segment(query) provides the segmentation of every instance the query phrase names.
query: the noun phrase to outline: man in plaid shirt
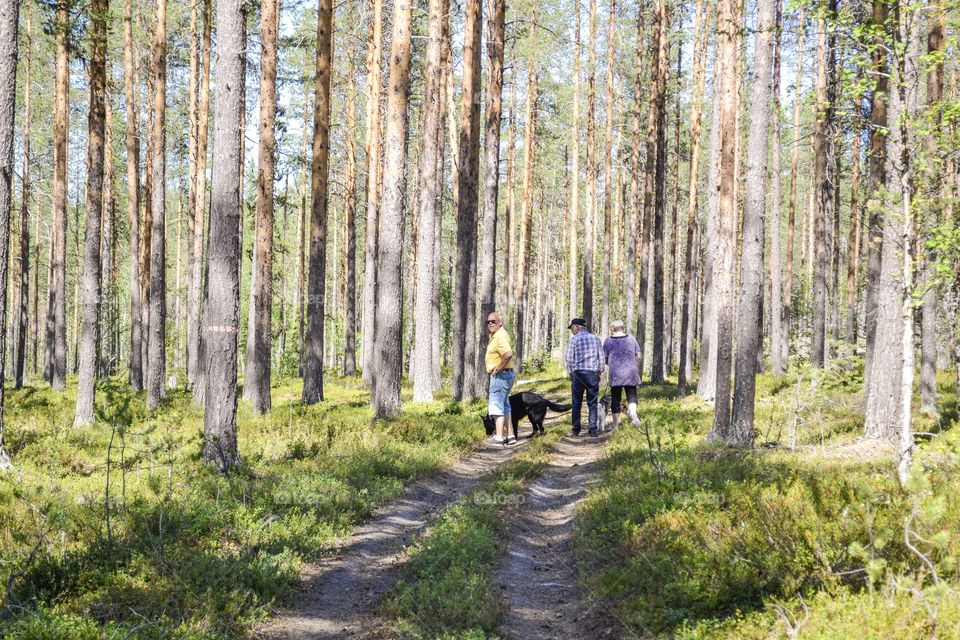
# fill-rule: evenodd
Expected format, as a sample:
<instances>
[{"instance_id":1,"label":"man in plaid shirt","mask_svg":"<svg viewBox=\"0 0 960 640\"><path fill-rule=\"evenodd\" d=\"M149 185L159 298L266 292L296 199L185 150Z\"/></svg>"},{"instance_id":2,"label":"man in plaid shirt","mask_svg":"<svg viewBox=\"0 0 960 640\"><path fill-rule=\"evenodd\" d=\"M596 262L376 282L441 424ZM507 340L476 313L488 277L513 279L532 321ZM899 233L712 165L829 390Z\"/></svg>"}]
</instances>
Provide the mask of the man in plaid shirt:
<instances>
[{"instance_id":1,"label":"man in plaid shirt","mask_svg":"<svg viewBox=\"0 0 960 640\"><path fill-rule=\"evenodd\" d=\"M566 355L566 367L570 374L572 382L572 435L579 436L581 429L581 411L584 393L586 394L588 409L588 434L593 437L598 436L597 423L598 414L597 406L600 376L604 369L604 355L600 339L589 331L585 320L581 318L574 318L568 327L572 335Z\"/></svg>"}]
</instances>

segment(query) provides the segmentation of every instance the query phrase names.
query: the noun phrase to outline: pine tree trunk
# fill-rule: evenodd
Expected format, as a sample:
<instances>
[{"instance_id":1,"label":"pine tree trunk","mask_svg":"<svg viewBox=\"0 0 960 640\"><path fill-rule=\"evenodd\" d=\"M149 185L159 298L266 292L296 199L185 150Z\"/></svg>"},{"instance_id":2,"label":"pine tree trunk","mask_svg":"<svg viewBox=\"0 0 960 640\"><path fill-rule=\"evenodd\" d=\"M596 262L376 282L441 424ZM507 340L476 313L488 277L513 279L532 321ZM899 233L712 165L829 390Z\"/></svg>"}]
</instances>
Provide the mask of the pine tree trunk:
<instances>
[{"instance_id":1,"label":"pine tree trunk","mask_svg":"<svg viewBox=\"0 0 960 640\"><path fill-rule=\"evenodd\" d=\"M669 47L668 36L670 16L665 0L656 0L656 10L655 27L658 43L657 49L656 80L654 84L652 100L655 104L656 114L656 143L655 164L653 172L654 185L653 234L654 239L653 286L653 338L651 382L655 384L662 384L664 380L664 250L665 241L664 224L666 202L666 175L667 167L666 144L667 117L666 104L666 90L669 67Z\"/></svg>"},{"instance_id":2,"label":"pine tree trunk","mask_svg":"<svg viewBox=\"0 0 960 640\"><path fill-rule=\"evenodd\" d=\"M263 49L261 58L259 144L256 217L251 286L251 314L248 327L243 393L245 399L251 401L255 414L266 414L271 408L270 384L271 372L273 274L274 176L276 140L275 135L276 116L277 38L280 4L279 0L261 0L261 38Z\"/></svg>"},{"instance_id":3,"label":"pine tree trunk","mask_svg":"<svg viewBox=\"0 0 960 640\"><path fill-rule=\"evenodd\" d=\"M845 341L854 348L857 341L858 315L858 301L859 297L858 284L860 265L861 241L861 224L862 213L860 204L862 137L862 125L860 119L860 106L862 102L862 92L857 90L854 101L857 106L854 114L851 168L850 224L848 244ZM858 87L863 73L858 70L856 83Z\"/></svg>"},{"instance_id":4,"label":"pine tree trunk","mask_svg":"<svg viewBox=\"0 0 960 640\"><path fill-rule=\"evenodd\" d=\"M377 265L379 230L379 223L381 168L381 107L380 103L381 89L381 61L383 13L383 0L372 0L371 24L368 30L367 73L366 93L367 97L366 160L367 165L365 255L362 331L362 379L365 386L372 386L375 375L374 360L375 346L377 285Z\"/></svg>"},{"instance_id":5,"label":"pine tree trunk","mask_svg":"<svg viewBox=\"0 0 960 640\"><path fill-rule=\"evenodd\" d=\"M80 427L94 422L95 391L101 286L101 257L100 253L103 198L106 75L107 22L108 0L92 0L90 7L89 105L85 235L82 280L82 331L79 342L79 377L74 424Z\"/></svg>"},{"instance_id":6,"label":"pine tree trunk","mask_svg":"<svg viewBox=\"0 0 960 640\"><path fill-rule=\"evenodd\" d=\"M356 110L356 91L355 48L351 41L347 49L349 61L349 77L347 93L347 123L345 183L345 226L346 256L344 311L344 334L345 338L343 371L345 376L357 376L356 355L356 234L356 212L357 208L356 185L357 176L355 131L357 127Z\"/></svg>"},{"instance_id":7,"label":"pine tree trunk","mask_svg":"<svg viewBox=\"0 0 960 640\"><path fill-rule=\"evenodd\" d=\"M312 158L309 270L306 300L306 315L307 323L304 349L304 382L302 399L305 404L312 404L324 400L323 376L324 335L326 306L324 296L326 281L326 264L328 213L329 145L333 42L333 0L319 0L318 12L316 62Z\"/></svg>"},{"instance_id":8,"label":"pine tree trunk","mask_svg":"<svg viewBox=\"0 0 960 640\"><path fill-rule=\"evenodd\" d=\"M518 245L517 279L515 296L517 308L516 331L514 350L514 369L519 373L525 365L524 359L527 355L529 337L525 327L527 318L528 290L531 256L531 242L533 215L533 174L535 157L537 93L538 89L538 73L536 65L535 53L531 53L528 61L526 106L525 111L522 204ZM534 2L531 9L530 42L535 41L537 29L537 3Z\"/></svg>"},{"instance_id":9,"label":"pine tree trunk","mask_svg":"<svg viewBox=\"0 0 960 640\"><path fill-rule=\"evenodd\" d=\"M239 464L236 423L237 396L236 392L239 324L239 278L240 258L238 238L240 213L240 152L242 97L245 70L243 64L243 14L241 0L220 0L217 7L218 63L218 81L216 86L213 152L213 166L217 168L211 191L210 237L208 247L207 273L208 279L203 346L206 359L204 380L206 384L203 459L224 474Z\"/></svg>"},{"instance_id":10,"label":"pine tree trunk","mask_svg":"<svg viewBox=\"0 0 960 640\"><path fill-rule=\"evenodd\" d=\"M732 430L726 440L729 444L748 447L753 445L756 365L758 354L762 347L759 332L764 273L763 239L765 228L766 187L770 126L772 59L772 44L775 26L776 0L762 0L758 5L758 21L754 52L755 63L749 113L748 162L746 175L740 263L740 287L738 307L734 396L733 401Z\"/></svg>"},{"instance_id":11,"label":"pine tree trunk","mask_svg":"<svg viewBox=\"0 0 960 640\"><path fill-rule=\"evenodd\" d=\"M590 327L594 329L593 318L595 239L596 182L595 143L595 124L596 24L596 0L589 0L588 88L587 97L586 153L586 212L585 219L582 316Z\"/></svg>"},{"instance_id":12,"label":"pine tree trunk","mask_svg":"<svg viewBox=\"0 0 960 640\"><path fill-rule=\"evenodd\" d=\"M864 317L865 321L866 346L864 370L864 406L868 405L871 389L870 378L872 374L875 349L877 320L879 309L878 295L881 277L883 236L885 231L885 221L882 210L882 192L886 183L886 160L888 109L888 92L887 57L883 50L886 45L885 29L888 14L887 3L882 0L874 0L871 24L873 28L878 30L876 46L871 59L871 69L875 84L871 99L869 164L868 169L868 198L867 205L869 220L867 232L868 251Z\"/></svg>"},{"instance_id":13,"label":"pine tree trunk","mask_svg":"<svg viewBox=\"0 0 960 640\"><path fill-rule=\"evenodd\" d=\"M432 401L434 390L434 365L433 356L435 327L440 321L439 315L435 315L434 300L435 274L439 255L433 250L442 204L442 183L439 171L444 141L443 132L443 97L442 93L443 61L443 24L450 5L447 0L431 0L428 9L428 38L426 60L423 136L424 142L420 162L420 202L419 223L416 228L418 246L416 270L417 286L414 347L412 367L414 401Z\"/></svg>"},{"instance_id":14,"label":"pine tree trunk","mask_svg":"<svg viewBox=\"0 0 960 640\"><path fill-rule=\"evenodd\" d=\"M128 206L130 269L129 279L131 328L129 371L129 381L136 392L142 389L143 370L141 353L142 331L142 304L140 292L140 262L138 258L140 249L140 181L139 177L140 147L138 128L138 111L135 90L137 80L135 75L132 26L132 0L124 0L124 72L126 115L127 197Z\"/></svg>"},{"instance_id":15,"label":"pine tree trunk","mask_svg":"<svg viewBox=\"0 0 960 640\"><path fill-rule=\"evenodd\" d=\"M108 80L105 102L104 119L104 165L100 254L101 252L101 297L103 301L100 306L97 353L99 362L98 374L99 378L107 378L113 375L119 357L113 341L119 322L117 300L117 280L116 276L117 254L117 226L115 218L113 154L113 107L109 92L109 78Z\"/></svg>"},{"instance_id":16,"label":"pine tree trunk","mask_svg":"<svg viewBox=\"0 0 960 640\"><path fill-rule=\"evenodd\" d=\"M0 291L0 327L7 327L7 280L10 223L13 202L14 142L16 103L16 84L18 37L18 27L20 4L19 0L0 4L0 281L3 285ZM10 460L4 448L4 385L0 383L0 470L10 467ZM0 365L6 361L6 331L0 331ZM27 49L29 53L29 36Z\"/></svg>"},{"instance_id":17,"label":"pine tree trunk","mask_svg":"<svg viewBox=\"0 0 960 640\"><path fill-rule=\"evenodd\" d=\"M580 215L579 193L580 189L580 132L581 42L581 1L576 0L575 7L573 76L573 106L570 141L572 149L571 155L568 254L568 279L569 283L568 304L568 317L572 319L578 315L577 285L578 257L578 240L577 227ZM511 155L512 153L513 137L511 133L509 142ZM628 307L632 309L632 296L628 296ZM511 110L511 128L513 127ZM508 224L508 232L512 234Z\"/></svg>"},{"instance_id":18,"label":"pine tree trunk","mask_svg":"<svg viewBox=\"0 0 960 640\"><path fill-rule=\"evenodd\" d=\"M24 69L24 107L22 125L22 137L23 159L20 219L19 258L20 267L19 271L20 281L15 309L17 330L16 335L14 373L15 388L19 389L24 386L29 307L30 244L29 211L31 196L31 160L30 129L32 114L31 56L32 52L32 14L28 8L26 16L26 30L23 55ZM0 425L0 447L2 447L2 425ZM38 270L38 265L34 264L34 270Z\"/></svg>"},{"instance_id":19,"label":"pine tree trunk","mask_svg":"<svg viewBox=\"0 0 960 640\"><path fill-rule=\"evenodd\" d=\"M67 0L58 0L56 12L56 40L57 44L53 143L53 223L51 231L51 281L48 296L47 321L47 348L49 355L49 365L48 380L55 391L64 391L66 384L67 361L66 308L66 247L67 223L67 147L69 84L68 33L70 26Z\"/></svg>"},{"instance_id":20,"label":"pine tree trunk","mask_svg":"<svg viewBox=\"0 0 960 640\"><path fill-rule=\"evenodd\" d=\"M933 119L932 127L933 135L929 135L926 142L927 161L928 165L926 180L930 190L929 207L925 219L924 232L928 238L940 223L940 203L939 194L942 160L939 156L937 141L942 124L941 103L943 91L943 56L945 49L945 17L940 0L929 0L927 24L927 52L930 59L927 75L927 103ZM936 359L937 355L936 322L938 289L936 283L936 271L937 251L928 248L924 257L921 333L921 367L920 372L921 412L928 414L937 414Z\"/></svg>"},{"instance_id":21,"label":"pine tree trunk","mask_svg":"<svg viewBox=\"0 0 960 640\"><path fill-rule=\"evenodd\" d=\"M401 361L401 318L402 296L401 270L404 209L407 120L410 75L412 4L409 0L394 0L388 99L385 126L383 196L379 219L381 233L377 250L375 346L372 363L377 372L373 382L371 401L375 417L382 418L392 414L400 407Z\"/></svg>"},{"instance_id":22,"label":"pine tree trunk","mask_svg":"<svg viewBox=\"0 0 960 640\"><path fill-rule=\"evenodd\" d=\"M694 314L697 296L694 286L693 271L695 267L693 263L695 238L697 223L699 164L703 97L704 92L708 33L708 19L705 0L697 0L694 29L693 78L693 95L691 104L690 127L690 171L688 187L687 233L684 261L681 313L680 351L678 377L678 395L682 396L686 395L688 360L689 362L687 344L691 342L691 318Z\"/></svg>"},{"instance_id":23,"label":"pine tree trunk","mask_svg":"<svg viewBox=\"0 0 960 640\"><path fill-rule=\"evenodd\" d=\"M826 347L828 294L829 244L830 234L826 225L831 218L833 199L832 181L830 169L830 139L833 122L833 106L830 102L830 86L832 82L832 73L828 57L830 53L828 43L826 7L821 7L822 11L817 23L818 40L817 44L816 111L814 127L814 177L815 201L813 220L813 265L814 269L813 290L811 363L816 367L823 368L825 363Z\"/></svg>"},{"instance_id":24,"label":"pine tree trunk","mask_svg":"<svg viewBox=\"0 0 960 640\"><path fill-rule=\"evenodd\" d=\"M190 251L187 304L187 377L195 392L205 390L205 384L199 379L204 362L200 355L202 335L202 312L204 261L203 257L206 204L206 176L209 112L209 87L211 60L211 41L212 13L211 0L203 0L203 33L201 43L201 56L199 80L199 102L197 118L196 141L195 193L194 206L190 213ZM195 397L195 403L200 399Z\"/></svg>"},{"instance_id":25,"label":"pine tree trunk","mask_svg":"<svg viewBox=\"0 0 960 640\"><path fill-rule=\"evenodd\" d=\"M505 0L490 0L488 17L487 46L489 60L487 85L485 89L486 101L486 117L484 139L484 176L482 232L481 242L480 281L480 323L477 353L474 396L482 396L486 393L488 380L485 369L484 358L486 328L484 323L488 315L496 309L496 261L499 190L500 154L504 53L504 38L506 5Z\"/></svg>"},{"instance_id":26,"label":"pine tree trunk","mask_svg":"<svg viewBox=\"0 0 960 640\"><path fill-rule=\"evenodd\" d=\"M153 126L151 136L153 140L152 185L152 199L150 204L152 213L149 310L150 308L147 373L147 409L157 408L165 396L166 350L165 328L166 320L165 249L165 207L166 185L165 156L166 59L166 0L157 0L156 38L152 69L154 89Z\"/></svg>"},{"instance_id":27,"label":"pine tree trunk","mask_svg":"<svg viewBox=\"0 0 960 640\"><path fill-rule=\"evenodd\" d=\"M641 235L640 231L644 221L641 206L639 187L640 183L641 161L640 151L642 142L641 123L643 87L644 51L645 14L643 5L637 5L637 32L635 58L634 103L632 129L632 142L630 180L630 205L627 225L629 230L627 245L626 326L627 330L634 326L635 302L638 298L637 283L637 245Z\"/></svg>"},{"instance_id":28,"label":"pine tree trunk","mask_svg":"<svg viewBox=\"0 0 960 640\"><path fill-rule=\"evenodd\" d=\"M736 98L736 49L738 41L732 0L720 0L718 4L717 33L718 80L720 84L718 118L715 124L719 130L717 190L713 196L717 199L718 213L717 236L712 257L713 279L717 328L716 339L716 376L714 424L709 435L710 440L733 444L739 443L736 432L731 428L730 411L730 380L733 338L733 311L735 280L736 228L737 213L734 195L735 135L737 103Z\"/></svg>"},{"instance_id":29,"label":"pine tree trunk","mask_svg":"<svg viewBox=\"0 0 960 640\"><path fill-rule=\"evenodd\" d=\"M475 309L471 301L475 293L476 283L471 275L476 269L474 257L476 253L477 235L477 194L479 175L480 88L482 5L480 0L467 0L465 7L463 85L461 99L458 165L457 222L457 243L456 280L454 284L454 319L453 332L458 338L454 340L453 367L453 397L457 400L469 399L473 394L475 369L473 365L476 356L474 351L476 327Z\"/></svg>"},{"instance_id":30,"label":"pine tree trunk","mask_svg":"<svg viewBox=\"0 0 960 640\"><path fill-rule=\"evenodd\" d=\"M782 1L777 0L775 23L772 112L773 121L772 136L772 151L770 177L771 240L770 245L771 266L770 271L770 361L774 376L782 376L786 369L786 358L781 346L785 329L782 312L783 304L783 276L781 204L782 200L781 187L781 75Z\"/></svg>"},{"instance_id":31,"label":"pine tree trunk","mask_svg":"<svg viewBox=\"0 0 960 640\"><path fill-rule=\"evenodd\" d=\"M607 68L606 117L604 139L604 244L603 287L603 300L601 312L601 327L605 330L609 327L610 315L612 257L614 246L612 235L613 231L613 197L614 193L613 174L613 125L614 93L614 74L616 35L615 30L616 0L611 0L608 15L607 46Z\"/></svg>"},{"instance_id":32,"label":"pine tree trunk","mask_svg":"<svg viewBox=\"0 0 960 640\"><path fill-rule=\"evenodd\" d=\"M796 216L798 205L798 177L801 130L801 105L800 90L804 65L806 23L805 8L801 7L799 18L799 36L797 46L797 72L794 91L793 129L787 226L783 302L781 313L782 335L778 347L784 373L789 367L789 350L793 305L793 292Z\"/></svg>"}]
</instances>

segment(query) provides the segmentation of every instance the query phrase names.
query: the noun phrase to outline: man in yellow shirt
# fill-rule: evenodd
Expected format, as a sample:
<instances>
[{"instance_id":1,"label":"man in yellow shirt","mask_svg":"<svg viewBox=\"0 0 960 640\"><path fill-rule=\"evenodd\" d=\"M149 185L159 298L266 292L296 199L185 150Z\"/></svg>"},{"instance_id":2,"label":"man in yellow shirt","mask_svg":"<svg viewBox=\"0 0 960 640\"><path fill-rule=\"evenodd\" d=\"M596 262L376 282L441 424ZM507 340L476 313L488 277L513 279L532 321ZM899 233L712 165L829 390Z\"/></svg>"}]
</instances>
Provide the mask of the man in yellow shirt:
<instances>
[{"instance_id":1,"label":"man in yellow shirt","mask_svg":"<svg viewBox=\"0 0 960 640\"><path fill-rule=\"evenodd\" d=\"M511 413L509 397L515 378L515 373L511 364L513 355L509 335L504 328L501 316L495 311L487 316L486 325L490 336L485 356L485 367L490 376L488 396L488 415L495 418L496 432L488 441L493 444L510 444L508 423L507 419ZM517 442L515 436L512 442Z\"/></svg>"}]
</instances>

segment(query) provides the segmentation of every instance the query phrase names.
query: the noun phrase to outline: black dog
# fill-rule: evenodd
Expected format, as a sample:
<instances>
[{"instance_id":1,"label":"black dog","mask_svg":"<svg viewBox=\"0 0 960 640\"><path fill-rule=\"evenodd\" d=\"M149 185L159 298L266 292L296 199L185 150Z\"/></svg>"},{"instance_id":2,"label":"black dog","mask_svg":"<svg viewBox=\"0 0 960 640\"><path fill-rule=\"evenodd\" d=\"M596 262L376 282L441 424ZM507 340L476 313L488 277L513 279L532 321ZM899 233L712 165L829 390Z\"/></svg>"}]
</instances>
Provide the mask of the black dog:
<instances>
[{"instance_id":1,"label":"black dog","mask_svg":"<svg viewBox=\"0 0 960 640\"><path fill-rule=\"evenodd\" d=\"M571 404L558 404L538 394L531 392L521 392L510 396L512 430L515 438L518 434L518 424L524 417L528 417L533 427L532 437L545 432L543 423L548 409L557 412L565 412L571 410ZM484 426L488 437L495 432L495 417L488 415L483 417Z\"/></svg>"}]
</instances>

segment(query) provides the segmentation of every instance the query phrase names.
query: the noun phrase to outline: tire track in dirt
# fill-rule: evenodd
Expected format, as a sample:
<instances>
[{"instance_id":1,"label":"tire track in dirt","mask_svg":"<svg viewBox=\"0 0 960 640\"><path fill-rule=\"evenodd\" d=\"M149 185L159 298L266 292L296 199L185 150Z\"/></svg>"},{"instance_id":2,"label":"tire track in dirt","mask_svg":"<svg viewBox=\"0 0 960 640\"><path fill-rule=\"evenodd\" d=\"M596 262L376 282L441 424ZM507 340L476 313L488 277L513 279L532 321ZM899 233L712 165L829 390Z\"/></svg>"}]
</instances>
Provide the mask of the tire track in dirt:
<instances>
[{"instance_id":1,"label":"tire track in dirt","mask_svg":"<svg viewBox=\"0 0 960 640\"><path fill-rule=\"evenodd\" d=\"M507 552L497 571L496 580L508 601L508 610L501 628L502 637L518 640L596 638L619 638L625 632L610 619L599 598L583 590L578 580L573 541L576 508L598 476L605 443L611 436L607 434L598 438L566 437L558 443L548 466L530 485L523 504L511 519L508 528Z\"/></svg>"},{"instance_id":2,"label":"tire track in dirt","mask_svg":"<svg viewBox=\"0 0 960 640\"><path fill-rule=\"evenodd\" d=\"M291 604L252 632L253 637L268 639L295 638L357 638L370 632L370 614L381 599L396 584L404 557L403 551L429 524L442 511L526 446L528 439L522 439L519 444L506 447L488 445L462 458L452 466L431 474L409 486L400 497L381 507L369 522L360 526L349 536L336 545L331 556L307 567L302 576L302 582Z\"/></svg>"}]
</instances>

